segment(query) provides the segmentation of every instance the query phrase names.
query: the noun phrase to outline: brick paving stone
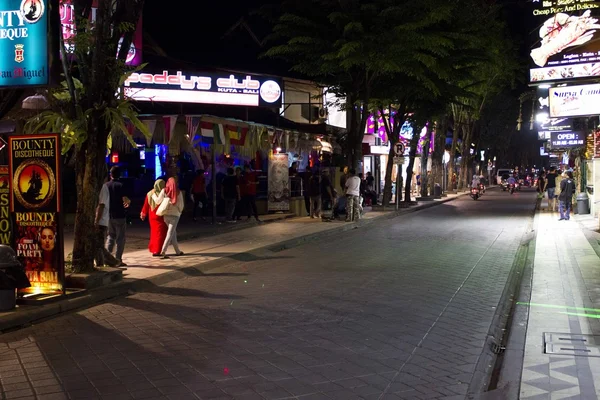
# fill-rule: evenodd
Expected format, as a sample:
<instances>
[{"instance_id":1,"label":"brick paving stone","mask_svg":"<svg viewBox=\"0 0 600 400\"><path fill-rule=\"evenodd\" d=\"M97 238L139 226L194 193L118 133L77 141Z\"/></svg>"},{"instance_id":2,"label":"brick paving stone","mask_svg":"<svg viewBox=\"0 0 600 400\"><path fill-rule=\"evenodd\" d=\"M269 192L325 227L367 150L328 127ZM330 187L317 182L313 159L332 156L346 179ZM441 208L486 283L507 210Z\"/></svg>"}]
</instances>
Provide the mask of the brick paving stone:
<instances>
[{"instance_id":1,"label":"brick paving stone","mask_svg":"<svg viewBox=\"0 0 600 400\"><path fill-rule=\"evenodd\" d=\"M59 388L68 399L108 398L112 394L126 398L199 399L337 399L416 399L465 395L510 270L536 195L525 192L514 198L490 191L479 203L466 199L390 220L280 252L247 253L235 256L238 261L203 273L192 273L184 278L162 286L148 286L137 293L0 336L0 380L6 393L9 385L24 385L23 390L48 387ZM186 262L201 261L207 252L202 240L187 243ZM275 224L260 228L261 232L282 229ZM177 267L176 261L149 263Z\"/></svg>"}]
</instances>

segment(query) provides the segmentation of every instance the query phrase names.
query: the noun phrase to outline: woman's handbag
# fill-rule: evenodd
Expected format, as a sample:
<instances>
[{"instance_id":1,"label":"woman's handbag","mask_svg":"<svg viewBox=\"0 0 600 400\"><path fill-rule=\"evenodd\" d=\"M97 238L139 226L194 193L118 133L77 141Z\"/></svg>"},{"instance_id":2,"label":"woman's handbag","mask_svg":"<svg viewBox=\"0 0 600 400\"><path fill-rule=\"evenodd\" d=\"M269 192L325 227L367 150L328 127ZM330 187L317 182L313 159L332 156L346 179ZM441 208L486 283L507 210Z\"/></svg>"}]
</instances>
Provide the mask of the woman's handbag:
<instances>
[{"instance_id":1,"label":"woman's handbag","mask_svg":"<svg viewBox=\"0 0 600 400\"><path fill-rule=\"evenodd\" d=\"M165 197L159 206L156 212L157 215L163 217L166 213L170 203L170 199L167 197Z\"/></svg>"}]
</instances>

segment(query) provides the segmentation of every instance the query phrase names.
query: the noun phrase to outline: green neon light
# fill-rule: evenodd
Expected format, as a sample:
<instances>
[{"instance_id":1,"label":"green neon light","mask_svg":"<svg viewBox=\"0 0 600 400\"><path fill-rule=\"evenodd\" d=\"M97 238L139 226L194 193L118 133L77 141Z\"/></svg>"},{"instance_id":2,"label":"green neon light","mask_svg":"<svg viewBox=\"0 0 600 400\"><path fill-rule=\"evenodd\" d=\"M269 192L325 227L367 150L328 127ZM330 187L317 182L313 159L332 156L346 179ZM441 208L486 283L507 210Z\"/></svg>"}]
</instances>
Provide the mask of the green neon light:
<instances>
[{"instance_id":1,"label":"green neon light","mask_svg":"<svg viewBox=\"0 0 600 400\"><path fill-rule=\"evenodd\" d=\"M564 312L559 313L562 314L573 316L587 317L588 318L600 319L600 314L590 314L578 313Z\"/></svg>"},{"instance_id":2,"label":"green neon light","mask_svg":"<svg viewBox=\"0 0 600 400\"><path fill-rule=\"evenodd\" d=\"M585 308L579 307L574 307L555 305L542 304L534 303L518 302L515 304L520 305L524 305L532 307L548 308L555 309L563 309L570 310L568 309L586 311L597 313L600 313L600 309Z\"/></svg>"}]
</instances>

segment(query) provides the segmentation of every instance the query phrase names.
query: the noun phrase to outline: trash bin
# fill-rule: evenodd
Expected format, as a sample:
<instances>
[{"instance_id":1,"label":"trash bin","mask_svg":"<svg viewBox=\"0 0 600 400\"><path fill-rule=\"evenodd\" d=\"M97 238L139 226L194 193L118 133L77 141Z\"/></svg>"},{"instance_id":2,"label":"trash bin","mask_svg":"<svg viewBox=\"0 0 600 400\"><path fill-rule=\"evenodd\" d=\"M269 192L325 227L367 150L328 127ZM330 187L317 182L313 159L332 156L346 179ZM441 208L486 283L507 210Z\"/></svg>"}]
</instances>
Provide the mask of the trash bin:
<instances>
[{"instance_id":1,"label":"trash bin","mask_svg":"<svg viewBox=\"0 0 600 400\"><path fill-rule=\"evenodd\" d=\"M437 182L434 186L434 197L439 198L442 196L442 192L441 185L438 183Z\"/></svg>"},{"instance_id":2,"label":"trash bin","mask_svg":"<svg viewBox=\"0 0 600 400\"><path fill-rule=\"evenodd\" d=\"M589 198L587 194L588 193L582 192L577 195L576 199L577 203L577 212L579 215L588 214L590 213L590 209Z\"/></svg>"},{"instance_id":3,"label":"trash bin","mask_svg":"<svg viewBox=\"0 0 600 400\"><path fill-rule=\"evenodd\" d=\"M18 260L13 249L5 245L0 245L0 311L7 311L13 309L16 305L16 290L30 287L31 285L25 273L24 269Z\"/></svg>"}]
</instances>

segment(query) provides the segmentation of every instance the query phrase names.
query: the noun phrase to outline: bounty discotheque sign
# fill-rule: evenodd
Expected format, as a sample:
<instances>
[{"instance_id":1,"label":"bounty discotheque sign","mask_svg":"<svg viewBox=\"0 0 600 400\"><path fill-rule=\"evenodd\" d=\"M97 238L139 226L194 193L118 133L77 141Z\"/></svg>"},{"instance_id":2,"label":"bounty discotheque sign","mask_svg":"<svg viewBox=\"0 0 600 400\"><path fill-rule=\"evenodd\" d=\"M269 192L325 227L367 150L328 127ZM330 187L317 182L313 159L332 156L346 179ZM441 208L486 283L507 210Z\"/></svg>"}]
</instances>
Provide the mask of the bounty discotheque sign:
<instances>
[{"instance_id":1,"label":"bounty discotheque sign","mask_svg":"<svg viewBox=\"0 0 600 400\"><path fill-rule=\"evenodd\" d=\"M600 32L598 31L600 14L600 2L588 0L529 0L529 9L536 24L530 39L531 48L530 57L530 82L540 82L600 76Z\"/></svg>"},{"instance_id":2,"label":"bounty discotheque sign","mask_svg":"<svg viewBox=\"0 0 600 400\"><path fill-rule=\"evenodd\" d=\"M47 85L49 81L48 64L48 0L0 0L0 87L18 87Z\"/></svg>"},{"instance_id":3,"label":"bounty discotheque sign","mask_svg":"<svg viewBox=\"0 0 600 400\"><path fill-rule=\"evenodd\" d=\"M124 84L125 90L125 96L132 100L140 101L189 103L280 108L282 103L283 91L283 83L279 78L248 74L212 73L192 74L181 71L164 71L159 73L137 72L130 75Z\"/></svg>"},{"instance_id":4,"label":"bounty discotheque sign","mask_svg":"<svg viewBox=\"0 0 600 400\"><path fill-rule=\"evenodd\" d=\"M62 293L64 278L63 249L63 242L60 235L62 231L59 217L61 210L60 175L60 155L59 136L54 134L45 134L41 135L9 136L9 174L12 181L10 206L13 219L13 246L31 284L31 287L20 291L25 294L32 293Z\"/></svg>"}]
</instances>

